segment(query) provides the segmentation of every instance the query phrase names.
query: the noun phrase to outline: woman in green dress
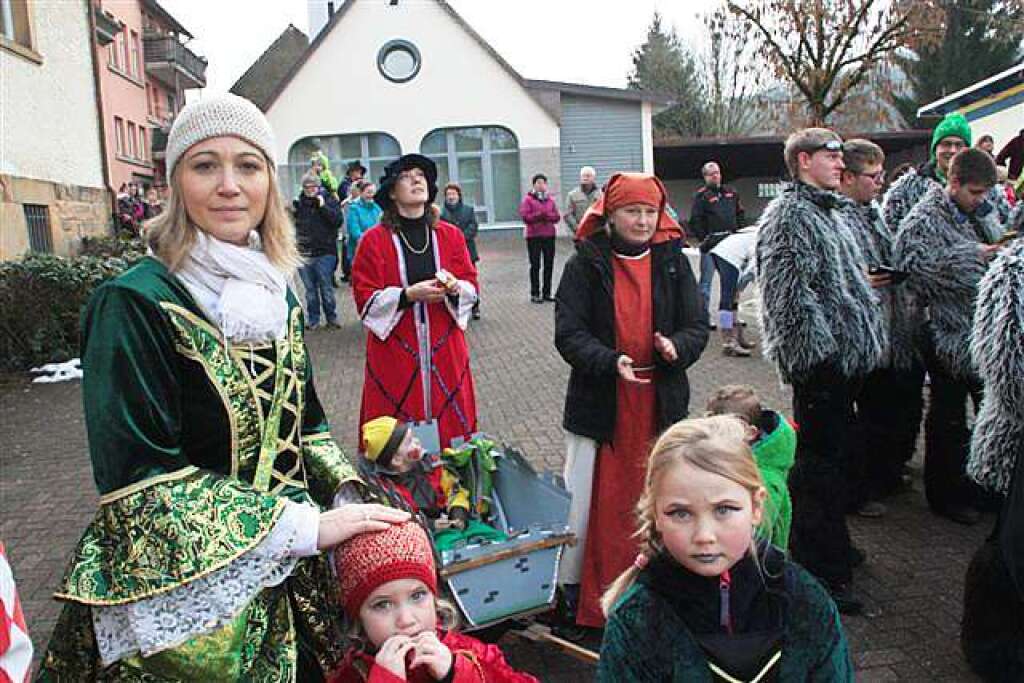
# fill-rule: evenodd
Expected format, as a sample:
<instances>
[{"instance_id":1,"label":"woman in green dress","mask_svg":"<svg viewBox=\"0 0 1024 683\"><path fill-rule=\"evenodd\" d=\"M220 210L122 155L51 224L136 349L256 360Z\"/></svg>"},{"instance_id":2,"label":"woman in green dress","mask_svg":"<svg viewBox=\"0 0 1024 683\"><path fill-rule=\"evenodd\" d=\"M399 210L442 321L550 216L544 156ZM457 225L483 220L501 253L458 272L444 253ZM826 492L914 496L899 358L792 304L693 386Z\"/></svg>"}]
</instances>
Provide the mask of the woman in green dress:
<instances>
[{"instance_id":1,"label":"woman in green dress","mask_svg":"<svg viewBox=\"0 0 1024 683\"><path fill-rule=\"evenodd\" d=\"M275 146L268 122L254 104L227 94L187 106L172 126L165 158L172 191L169 209L147 226L146 237L152 255L96 291L83 318L83 398L95 481L101 495L99 509L75 550L56 597L66 603L41 666L38 680L197 681L315 681L339 662L345 643L325 551L353 535L405 520L406 513L362 501L370 496L331 435L312 381L311 363L303 339L302 310L285 283L299 261L275 177Z\"/></svg>"}]
</instances>

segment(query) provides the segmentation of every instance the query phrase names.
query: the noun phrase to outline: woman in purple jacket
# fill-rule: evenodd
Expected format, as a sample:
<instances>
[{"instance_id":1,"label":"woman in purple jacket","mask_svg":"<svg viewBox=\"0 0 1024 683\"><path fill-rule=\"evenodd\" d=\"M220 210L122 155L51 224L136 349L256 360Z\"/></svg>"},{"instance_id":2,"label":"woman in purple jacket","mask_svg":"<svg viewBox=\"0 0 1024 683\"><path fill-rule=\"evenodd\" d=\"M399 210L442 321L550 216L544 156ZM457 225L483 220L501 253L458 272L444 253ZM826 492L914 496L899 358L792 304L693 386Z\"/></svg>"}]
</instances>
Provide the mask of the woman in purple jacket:
<instances>
[{"instance_id":1,"label":"woman in purple jacket","mask_svg":"<svg viewBox=\"0 0 1024 683\"><path fill-rule=\"evenodd\" d=\"M525 224L525 233L528 249L530 265L530 281L531 301L536 304L554 300L551 296L551 287L555 248L556 227L561 217L555 201L548 195L547 178L544 174L538 173L532 177L533 190L525 196L519 208L519 213ZM543 256L543 290L540 283L541 260Z\"/></svg>"}]
</instances>

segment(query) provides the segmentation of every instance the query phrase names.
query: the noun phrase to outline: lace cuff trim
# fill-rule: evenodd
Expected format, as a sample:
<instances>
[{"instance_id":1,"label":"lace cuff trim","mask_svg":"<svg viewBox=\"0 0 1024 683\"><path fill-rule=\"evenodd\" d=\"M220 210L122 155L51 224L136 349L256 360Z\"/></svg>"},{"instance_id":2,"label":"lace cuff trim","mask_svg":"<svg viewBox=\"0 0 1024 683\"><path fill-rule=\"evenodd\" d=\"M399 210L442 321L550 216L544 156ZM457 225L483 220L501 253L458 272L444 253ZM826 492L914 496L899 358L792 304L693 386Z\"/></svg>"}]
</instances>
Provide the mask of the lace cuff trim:
<instances>
[{"instance_id":1,"label":"lace cuff trim","mask_svg":"<svg viewBox=\"0 0 1024 683\"><path fill-rule=\"evenodd\" d=\"M138 652L145 656L176 647L194 637L212 632L231 622L262 589L279 585L292 573L298 561L293 555L295 544L303 535L308 518L302 506L289 501L271 531L261 543L222 569L165 593L127 604L111 606L94 606L91 610L96 641L104 667Z\"/></svg>"}]
</instances>

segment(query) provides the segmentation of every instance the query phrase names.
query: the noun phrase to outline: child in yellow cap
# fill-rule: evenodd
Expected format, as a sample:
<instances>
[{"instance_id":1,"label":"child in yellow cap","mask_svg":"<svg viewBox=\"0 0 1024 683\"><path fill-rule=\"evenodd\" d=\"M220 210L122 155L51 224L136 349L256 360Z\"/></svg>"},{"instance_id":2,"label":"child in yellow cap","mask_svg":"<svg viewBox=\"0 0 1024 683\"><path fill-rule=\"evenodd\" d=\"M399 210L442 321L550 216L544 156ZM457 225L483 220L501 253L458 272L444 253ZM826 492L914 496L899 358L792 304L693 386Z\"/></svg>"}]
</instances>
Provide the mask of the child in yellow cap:
<instances>
[{"instance_id":1,"label":"child in yellow cap","mask_svg":"<svg viewBox=\"0 0 1024 683\"><path fill-rule=\"evenodd\" d=\"M446 513L449 525L462 530L469 516L470 501L468 491L461 487L457 476L440 465L433 467L423 460L423 447L407 423L402 423L392 417L384 416L365 422L362 432L362 457L360 463L363 475L378 485L396 505L424 515L433 525Z\"/></svg>"}]
</instances>

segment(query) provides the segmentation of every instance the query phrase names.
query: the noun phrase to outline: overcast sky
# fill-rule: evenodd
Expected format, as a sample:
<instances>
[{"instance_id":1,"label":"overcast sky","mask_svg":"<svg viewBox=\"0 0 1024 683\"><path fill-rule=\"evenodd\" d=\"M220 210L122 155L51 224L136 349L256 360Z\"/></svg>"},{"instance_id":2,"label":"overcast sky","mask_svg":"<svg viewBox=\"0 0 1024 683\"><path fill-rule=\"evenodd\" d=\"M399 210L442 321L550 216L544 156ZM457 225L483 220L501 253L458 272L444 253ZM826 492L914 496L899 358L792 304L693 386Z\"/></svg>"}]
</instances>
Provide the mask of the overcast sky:
<instances>
[{"instance_id":1,"label":"overcast sky","mask_svg":"<svg viewBox=\"0 0 1024 683\"><path fill-rule=\"evenodd\" d=\"M524 77L620 87L624 88L633 50L643 42L653 12L657 9L685 40L696 40L700 32L699 13L717 4L715 0L578 0L449 0L450 5ZM196 38L189 47L208 59L208 91L225 92L290 23L308 34L307 0L159 0ZM435 0L400 0L400 2L429 2ZM385 0L357 0L379 2Z\"/></svg>"}]
</instances>

